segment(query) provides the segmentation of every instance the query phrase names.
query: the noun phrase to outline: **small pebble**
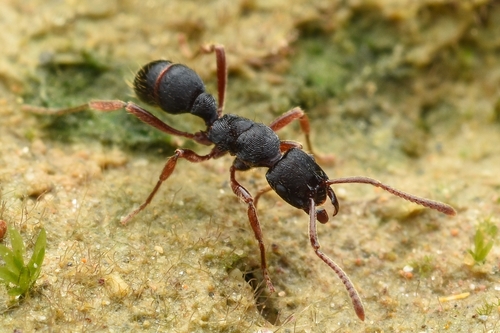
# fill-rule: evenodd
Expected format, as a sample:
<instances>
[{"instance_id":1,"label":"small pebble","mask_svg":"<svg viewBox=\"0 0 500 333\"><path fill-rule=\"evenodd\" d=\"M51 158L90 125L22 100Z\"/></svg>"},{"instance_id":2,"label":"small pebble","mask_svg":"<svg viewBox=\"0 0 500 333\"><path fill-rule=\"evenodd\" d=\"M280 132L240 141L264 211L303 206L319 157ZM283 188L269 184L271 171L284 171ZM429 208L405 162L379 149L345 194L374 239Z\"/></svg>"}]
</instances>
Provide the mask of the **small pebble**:
<instances>
[{"instance_id":1,"label":"small pebble","mask_svg":"<svg viewBox=\"0 0 500 333\"><path fill-rule=\"evenodd\" d=\"M131 289L129 285L116 273L112 273L105 277L105 283L104 285L110 296L110 297L121 298L125 297L126 296L130 293Z\"/></svg>"},{"instance_id":2,"label":"small pebble","mask_svg":"<svg viewBox=\"0 0 500 333\"><path fill-rule=\"evenodd\" d=\"M3 241L4 238L7 233L7 224L4 220L0 220L0 242Z\"/></svg>"},{"instance_id":3,"label":"small pebble","mask_svg":"<svg viewBox=\"0 0 500 333\"><path fill-rule=\"evenodd\" d=\"M155 253L156 252L159 254L163 254L164 252L163 248L160 246L154 246Z\"/></svg>"}]
</instances>

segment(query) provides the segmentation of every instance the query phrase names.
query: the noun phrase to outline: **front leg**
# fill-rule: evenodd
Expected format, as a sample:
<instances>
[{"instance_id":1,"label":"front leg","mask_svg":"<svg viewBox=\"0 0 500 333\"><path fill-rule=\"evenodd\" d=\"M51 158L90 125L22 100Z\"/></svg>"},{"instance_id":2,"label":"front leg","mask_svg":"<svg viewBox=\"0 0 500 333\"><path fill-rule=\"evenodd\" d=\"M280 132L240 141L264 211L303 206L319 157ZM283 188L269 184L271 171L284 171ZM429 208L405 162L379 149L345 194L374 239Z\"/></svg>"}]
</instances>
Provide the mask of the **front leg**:
<instances>
[{"instance_id":1,"label":"front leg","mask_svg":"<svg viewBox=\"0 0 500 333\"><path fill-rule=\"evenodd\" d=\"M263 241L263 236L259 221L257 216L256 209L253 198L247 190L243 186L239 184L235 178L235 174L236 168L233 166L231 166L230 171L230 177L231 187L233 191L238 197L248 205L248 210L247 212L249 221L259 245L261 257L261 268L263 272L263 276L268 288L271 293L275 291L275 289L271 281L267 268L266 258L265 251L265 247Z\"/></svg>"}]
</instances>

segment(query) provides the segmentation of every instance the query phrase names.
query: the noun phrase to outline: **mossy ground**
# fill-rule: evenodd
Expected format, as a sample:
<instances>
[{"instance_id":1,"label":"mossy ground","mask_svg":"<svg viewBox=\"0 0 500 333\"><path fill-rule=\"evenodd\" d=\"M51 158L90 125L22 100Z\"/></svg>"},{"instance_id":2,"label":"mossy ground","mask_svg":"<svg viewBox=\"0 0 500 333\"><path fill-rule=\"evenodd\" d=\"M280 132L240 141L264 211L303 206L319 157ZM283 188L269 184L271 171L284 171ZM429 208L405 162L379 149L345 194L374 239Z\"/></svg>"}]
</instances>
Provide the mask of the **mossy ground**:
<instances>
[{"instance_id":1,"label":"mossy ground","mask_svg":"<svg viewBox=\"0 0 500 333\"><path fill-rule=\"evenodd\" d=\"M21 231L27 245L43 226L47 232L47 253L41 276L29 297L13 305L1 289L0 331L87 331L238 332L274 331L321 332L493 332L498 330L499 310L489 305L498 303L499 250L496 243L482 266L464 265L478 223L486 219L499 224L500 122L500 4L496 1L297 1L292 5L287 1L168 1L32 1L28 3L6 0L0 13L2 52L0 59L0 156L1 218ZM126 226L121 226L118 219L144 200L152 188L168 156L177 147L187 147L201 153L209 151L188 141L160 134L123 112L104 114L90 111L63 117L37 116L21 111L21 103L52 107L79 105L91 99L135 100L128 85L138 67L160 57L187 64L203 77L210 91L215 92L214 55L197 55L198 46L213 42L225 44L230 72L226 110L266 124L296 104L305 108L311 119L313 142L318 152L336 155L335 165L322 165L330 177L367 175L409 192L450 203L459 211L454 219L419 207L366 186L335 186L342 211L326 225L318 226L322 249L342 266L359 289L366 308L367 320L363 323L356 319L349 300L337 276L314 255L307 237L307 215L281 202L275 195L266 195L259 204L259 214L264 232L271 275L278 292L270 296L260 286L259 253L242 204L232 194L228 180L230 156L196 165L180 161L173 177L168 180L150 206ZM190 116L171 116L155 111L165 122L190 132L202 129L202 122ZM253 193L265 186L264 169L237 174L240 181ZM279 133L282 138L304 141L297 124ZM181 35L188 44L178 43Z\"/></svg>"}]
</instances>

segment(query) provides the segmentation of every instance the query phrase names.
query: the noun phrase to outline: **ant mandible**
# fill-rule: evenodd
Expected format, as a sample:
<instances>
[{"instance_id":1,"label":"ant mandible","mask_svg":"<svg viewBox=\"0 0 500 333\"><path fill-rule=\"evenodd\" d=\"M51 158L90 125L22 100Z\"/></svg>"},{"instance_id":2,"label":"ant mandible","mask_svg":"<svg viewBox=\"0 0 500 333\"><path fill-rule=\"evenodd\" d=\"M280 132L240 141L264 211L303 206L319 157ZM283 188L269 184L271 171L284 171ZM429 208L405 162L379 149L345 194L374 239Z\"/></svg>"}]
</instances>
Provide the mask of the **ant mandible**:
<instances>
[{"instance_id":1,"label":"ant mandible","mask_svg":"<svg viewBox=\"0 0 500 333\"><path fill-rule=\"evenodd\" d=\"M247 204L247 212L249 221L259 245L261 258L261 267L264 279L270 292L275 291L268 272L262 232L256 210L257 200L265 192L273 190L284 200L291 205L306 212L309 216L309 234L310 242L316 255L336 273L344 285L352 301L355 312L362 321L366 317L360 296L347 275L334 261L321 251L316 229L316 220L325 224L329 218L324 208L316 208L323 204L328 197L334 208L333 217L339 212L339 203L330 185L344 183L362 183L376 186L404 199L449 215L456 215L455 210L449 205L403 192L368 177L351 177L330 179L317 163L313 157L302 150L302 145L293 141L280 140L275 132L297 119L305 135L307 148L312 152L309 134L310 130L308 117L300 107L293 108L276 119L268 126L237 115L223 114L227 77L227 70L225 53L223 45L211 45L203 49L206 53L215 52L217 66L218 104L213 96L205 91L205 85L196 72L184 65L161 60L151 62L142 67L136 75L133 85L135 93L140 100L149 105L158 107L170 114L190 113L203 119L207 130L191 133L180 131L168 125L143 108L134 103L117 100L96 100L77 107L50 111L40 108L26 108L33 112L45 114L49 112L60 115L79 111L90 108L99 111L106 112L124 109L143 122L171 135L184 137L205 145L215 145L207 155L199 155L190 149L177 149L174 155L168 159L155 186L145 201L137 208L124 217L121 222L125 224L146 207L152 200L163 182L170 177L175 168L179 157L195 163L221 157L227 153L236 157L229 170L231 187L234 194ZM244 171L258 167L267 167L266 179L271 186L259 192L255 198L236 180L235 171Z\"/></svg>"}]
</instances>

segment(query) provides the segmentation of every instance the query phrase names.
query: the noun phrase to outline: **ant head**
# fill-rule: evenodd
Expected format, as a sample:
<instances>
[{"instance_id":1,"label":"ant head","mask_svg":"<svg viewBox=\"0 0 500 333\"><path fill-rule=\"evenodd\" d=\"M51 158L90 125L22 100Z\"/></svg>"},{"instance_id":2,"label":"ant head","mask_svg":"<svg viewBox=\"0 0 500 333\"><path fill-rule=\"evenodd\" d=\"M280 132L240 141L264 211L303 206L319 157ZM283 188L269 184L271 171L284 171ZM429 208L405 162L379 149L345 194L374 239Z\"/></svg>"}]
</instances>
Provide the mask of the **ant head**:
<instances>
[{"instance_id":1,"label":"ant head","mask_svg":"<svg viewBox=\"0 0 500 333\"><path fill-rule=\"evenodd\" d=\"M333 191L326 183L328 177L312 157L299 148L292 148L285 153L280 160L271 167L266 174L266 179L273 190L284 200L291 205L304 211L309 214L310 202L310 198L314 199L315 204L319 206L326 201L327 196L330 197L335 208L338 212L338 204L334 195ZM324 209L317 210L317 218L319 222L324 223L328 222L328 215Z\"/></svg>"},{"instance_id":2,"label":"ant head","mask_svg":"<svg viewBox=\"0 0 500 333\"><path fill-rule=\"evenodd\" d=\"M171 114L190 113L202 118L209 127L217 118L217 108L215 100L212 95L205 93L205 86L203 82L196 72L186 66L179 64L173 64L172 62L164 60L158 60L149 63L142 67L137 74L133 84L134 90L138 98L147 104L160 107L164 111Z\"/></svg>"}]
</instances>

